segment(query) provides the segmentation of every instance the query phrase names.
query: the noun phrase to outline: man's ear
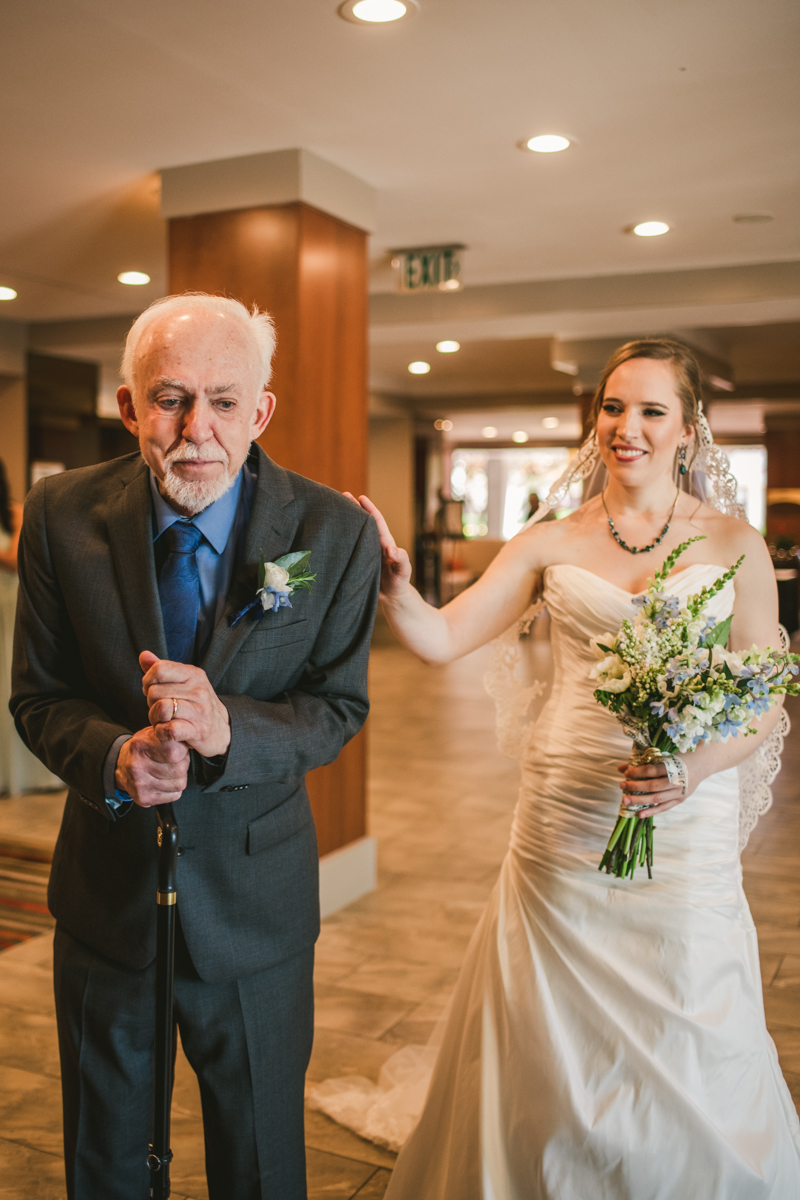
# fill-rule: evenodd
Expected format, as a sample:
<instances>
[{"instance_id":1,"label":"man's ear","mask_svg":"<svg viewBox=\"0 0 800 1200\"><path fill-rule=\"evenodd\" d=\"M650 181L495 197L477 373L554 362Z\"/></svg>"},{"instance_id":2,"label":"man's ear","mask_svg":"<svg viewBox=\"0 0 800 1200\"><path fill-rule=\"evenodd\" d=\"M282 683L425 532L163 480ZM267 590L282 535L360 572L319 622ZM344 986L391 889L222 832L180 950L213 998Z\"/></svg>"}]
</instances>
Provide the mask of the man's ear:
<instances>
[{"instance_id":1,"label":"man's ear","mask_svg":"<svg viewBox=\"0 0 800 1200\"><path fill-rule=\"evenodd\" d=\"M275 395L267 390L263 390L258 399L252 425L252 440L256 440L268 425L274 413L277 402Z\"/></svg>"},{"instance_id":2,"label":"man's ear","mask_svg":"<svg viewBox=\"0 0 800 1200\"><path fill-rule=\"evenodd\" d=\"M137 439L139 435L139 425L131 392L127 385L121 385L117 392L117 399L121 418L125 426Z\"/></svg>"}]
</instances>

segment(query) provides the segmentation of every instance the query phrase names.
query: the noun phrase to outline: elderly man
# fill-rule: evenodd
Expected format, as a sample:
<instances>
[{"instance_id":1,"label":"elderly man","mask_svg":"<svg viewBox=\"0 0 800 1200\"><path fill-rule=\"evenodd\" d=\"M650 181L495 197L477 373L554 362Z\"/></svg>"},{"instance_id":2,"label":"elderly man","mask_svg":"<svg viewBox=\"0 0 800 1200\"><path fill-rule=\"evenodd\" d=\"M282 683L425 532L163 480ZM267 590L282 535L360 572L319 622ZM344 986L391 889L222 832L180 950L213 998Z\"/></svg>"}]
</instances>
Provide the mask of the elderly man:
<instances>
[{"instance_id":1,"label":"elderly man","mask_svg":"<svg viewBox=\"0 0 800 1200\"><path fill-rule=\"evenodd\" d=\"M63 1086L67 1194L76 1200L143 1200L148 1191L147 1146L151 1136L156 866L155 805L176 801L181 832L175 1010L184 1050L199 1079L211 1200L299 1200L306 1195L302 1093L313 1033L313 950L319 927L317 851L304 774L333 760L367 717L366 664L378 589L379 551L375 525L357 506L317 483L283 470L252 444L269 422L276 400L267 390L274 339L270 317L222 297L187 295L160 300L137 319L128 336L118 397L123 423L139 438L140 454L44 480L29 493L20 550L20 585L12 710L24 741L70 788L52 869L48 904L56 918L55 987ZM309 550L313 589L292 594L290 605L234 616L257 596L258 563Z\"/></svg>"}]
</instances>

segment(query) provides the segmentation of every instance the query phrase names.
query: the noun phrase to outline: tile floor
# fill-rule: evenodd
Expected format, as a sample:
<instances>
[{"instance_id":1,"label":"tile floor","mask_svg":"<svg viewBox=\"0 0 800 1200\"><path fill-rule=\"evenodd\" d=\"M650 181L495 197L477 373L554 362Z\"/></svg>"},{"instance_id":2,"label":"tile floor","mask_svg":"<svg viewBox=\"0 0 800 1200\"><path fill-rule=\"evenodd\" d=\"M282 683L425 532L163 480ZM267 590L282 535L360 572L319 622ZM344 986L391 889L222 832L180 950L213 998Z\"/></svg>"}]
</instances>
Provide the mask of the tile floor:
<instances>
[{"instance_id":1,"label":"tile floor","mask_svg":"<svg viewBox=\"0 0 800 1200\"><path fill-rule=\"evenodd\" d=\"M318 949L316 1040L309 1076L312 1082L347 1073L376 1077L383 1061L402 1043L427 1040L451 990L468 939L494 881L505 850L516 788L516 767L494 748L492 705L480 686L489 655L484 650L446 668L427 668L396 646L379 646L373 656L371 740L371 830L379 839L379 890L325 921ZM19 1200L63 1200L58 1065L50 979L50 938L45 934L0 956L0 1195ZM800 1099L800 705L795 702L796 735L790 739L773 810L760 823L745 857L746 886L759 929L768 1020L797 1103ZM377 1200L385 1194L394 1156L342 1129L319 1113L307 1113L309 1195L314 1200ZM206 1197L197 1086L184 1058L179 1056L173 1117L173 1196L199 1200ZM28 815L34 812L37 842L50 842L57 823L59 800L52 798L0 801L0 841L28 838Z\"/></svg>"}]
</instances>

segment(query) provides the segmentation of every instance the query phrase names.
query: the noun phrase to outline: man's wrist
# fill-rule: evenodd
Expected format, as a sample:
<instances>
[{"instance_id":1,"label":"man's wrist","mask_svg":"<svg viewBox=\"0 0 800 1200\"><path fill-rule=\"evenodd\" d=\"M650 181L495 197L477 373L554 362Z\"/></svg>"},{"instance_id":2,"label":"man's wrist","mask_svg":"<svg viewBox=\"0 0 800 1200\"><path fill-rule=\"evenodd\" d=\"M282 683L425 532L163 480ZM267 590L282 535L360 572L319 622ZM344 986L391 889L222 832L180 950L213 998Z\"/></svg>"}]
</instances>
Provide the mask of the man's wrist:
<instances>
[{"instance_id":1,"label":"man's wrist","mask_svg":"<svg viewBox=\"0 0 800 1200\"><path fill-rule=\"evenodd\" d=\"M119 759L122 748L130 739L130 734L123 734L116 738L108 750L104 763L102 775L104 795L106 799L120 798L116 795L118 787L125 791L124 783L119 774Z\"/></svg>"}]
</instances>

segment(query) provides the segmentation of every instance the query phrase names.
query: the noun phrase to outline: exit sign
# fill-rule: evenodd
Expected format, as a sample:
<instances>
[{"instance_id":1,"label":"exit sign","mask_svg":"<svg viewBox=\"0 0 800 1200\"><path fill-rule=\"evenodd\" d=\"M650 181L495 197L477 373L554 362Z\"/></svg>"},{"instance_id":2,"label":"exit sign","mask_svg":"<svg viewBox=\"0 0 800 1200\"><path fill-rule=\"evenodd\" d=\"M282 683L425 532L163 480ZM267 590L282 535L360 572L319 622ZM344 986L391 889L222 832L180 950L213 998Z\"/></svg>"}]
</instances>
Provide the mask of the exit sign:
<instances>
[{"instance_id":1,"label":"exit sign","mask_svg":"<svg viewBox=\"0 0 800 1200\"><path fill-rule=\"evenodd\" d=\"M461 264L460 255L465 246L452 245L408 249L396 251L393 258L393 264L398 272L398 290L405 293L438 290L458 290L461 285Z\"/></svg>"}]
</instances>

